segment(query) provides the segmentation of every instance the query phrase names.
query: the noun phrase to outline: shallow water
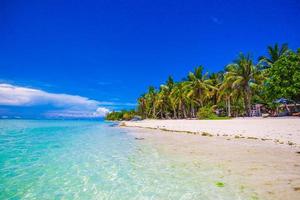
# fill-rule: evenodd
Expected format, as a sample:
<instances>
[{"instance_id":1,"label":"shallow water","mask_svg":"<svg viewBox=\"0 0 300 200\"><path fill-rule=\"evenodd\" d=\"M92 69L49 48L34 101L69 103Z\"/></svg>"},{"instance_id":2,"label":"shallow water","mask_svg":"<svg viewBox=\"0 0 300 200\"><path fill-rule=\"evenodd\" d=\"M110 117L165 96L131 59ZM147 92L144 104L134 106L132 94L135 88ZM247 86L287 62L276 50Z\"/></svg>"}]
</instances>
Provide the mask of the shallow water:
<instances>
[{"instance_id":1,"label":"shallow water","mask_svg":"<svg viewBox=\"0 0 300 200\"><path fill-rule=\"evenodd\" d=\"M119 128L110 126L110 123L94 121L31 120L0 120L0 199L126 199L195 199L199 200L218 199L252 199L251 195L241 189L238 184L224 179L222 175L222 168L210 165L200 160L194 160L180 154L170 154L145 140L136 140L134 136ZM216 182L225 182L225 187L217 187Z\"/></svg>"}]
</instances>

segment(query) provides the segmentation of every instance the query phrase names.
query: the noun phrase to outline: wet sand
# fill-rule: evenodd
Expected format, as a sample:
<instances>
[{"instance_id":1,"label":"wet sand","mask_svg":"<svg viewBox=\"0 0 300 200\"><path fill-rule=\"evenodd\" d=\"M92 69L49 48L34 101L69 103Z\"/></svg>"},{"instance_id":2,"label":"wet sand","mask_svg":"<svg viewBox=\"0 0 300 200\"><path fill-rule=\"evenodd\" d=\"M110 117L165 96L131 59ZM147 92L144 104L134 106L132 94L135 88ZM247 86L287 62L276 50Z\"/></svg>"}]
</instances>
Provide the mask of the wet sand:
<instances>
[{"instance_id":1,"label":"wet sand","mask_svg":"<svg viewBox=\"0 0 300 200\"><path fill-rule=\"evenodd\" d=\"M225 182L225 187L229 187L232 182L238 182L241 190L252 190L254 195L249 199L266 199L279 200L284 199L295 200L300 198L300 148L295 145L288 145L277 143L273 141L266 141L243 138L234 138L223 136L186 134L175 132L157 130L153 130L141 128L133 128L123 127L136 138L138 142L150 144L155 148L159 149L169 155L185 157L190 162L200 163L219 167L222 171L221 177Z\"/></svg>"}]
</instances>

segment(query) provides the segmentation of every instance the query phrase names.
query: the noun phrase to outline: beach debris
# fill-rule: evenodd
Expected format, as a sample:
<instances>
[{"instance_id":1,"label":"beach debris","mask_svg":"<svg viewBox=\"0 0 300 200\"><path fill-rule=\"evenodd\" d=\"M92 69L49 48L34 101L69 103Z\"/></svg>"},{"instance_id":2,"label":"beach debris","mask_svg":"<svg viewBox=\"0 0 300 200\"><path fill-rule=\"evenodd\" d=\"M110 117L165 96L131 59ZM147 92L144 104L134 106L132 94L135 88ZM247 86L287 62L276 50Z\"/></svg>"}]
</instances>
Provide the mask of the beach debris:
<instances>
[{"instance_id":1,"label":"beach debris","mask_svg":"<svg viewBox=\"0 0 300 200\"><path fill-rule=\"evenodd\" d=\"M226 185L222 182L217 182L214 184L218 187L224 187Z\"/></svg>"},{"instance_id":2,"label":"beach debris","mask_svg":"<svg viewBox=\"0 0 300 200\"><path fill-rule=\"evenodd\" d=\"M244 136L240 135L235 135L234 139L235 137L235 139L246 138Z\"/></svg>"},{"instance_id":3,"label":"beach debris","mask_svg":"<svg viewBox=\"0 0 300 200\"><path fill-rule=\"evenodd\" d=\"M249 137L251 136L247 137L247 139L252 139L257 140L259 138L255 137Z\"/></svg>"},{"instance_id":4,"label":"beach debris","mask_svg":"<svg viewBox=\"0 0 300 200\"><path fill-rule=\"evenodd\" d=\"M297 151L296 154L300 154L300 151Z\"/></svg>"},{"instance_id":5,"label":"beach debris","mask_svg":"<svg viewBox=\"0 0 300 200\"><path fill-rule=\"evenodd\" d=\"M294 191L300 191L300 187L294 187Z\"/></svg>"},{"instance_id":6,"label":"beach debris","mask_svg":"<svg viewBox=\"0 0 300 200\"><path fill-rule=\"evenodd\" d=\"M142 137L138 138L140 137L135 137L135 140L143 140L146 139Z\"/></svg>"},{"instance_id":7,"label":"beach debris","mask_svg":"<svg viewBox=\"0 0 300 200\"><path fill-rule=\"evenodd\" d=\"M262 141L272 140L273 139L265 138L261 138Z\"/></svg>"},{"instance_id":8,"label":"beach debris","mask_svg":"<svg viewBox=\"0 0 300 200\"><path fill-rule=\"evenodd\" d=\"M288 140L287 144L293 146L291 145L296 145L296 143L289 141Z\"/></svg>"},{"instance_id":9,"label":"beach debris","mask_svg":"<svg viewBox=\"0 0 300 200\"><path fill-rule=\"evenodd\" d=\"M200 135L205 136L207 136L212 137L213 135L209 133L205 132L201 132L203 133Z\"/></svg>"},{"instance_id":10,"label":"beach debris","mask_svg":"<svg viewBox=\"0 0 300 200\"><path fill-rule=\"evenodd\" d=\"M277 143L282 144L284 144L284 142L277 139L273 140Z\"/></svg>"}]
</instances>

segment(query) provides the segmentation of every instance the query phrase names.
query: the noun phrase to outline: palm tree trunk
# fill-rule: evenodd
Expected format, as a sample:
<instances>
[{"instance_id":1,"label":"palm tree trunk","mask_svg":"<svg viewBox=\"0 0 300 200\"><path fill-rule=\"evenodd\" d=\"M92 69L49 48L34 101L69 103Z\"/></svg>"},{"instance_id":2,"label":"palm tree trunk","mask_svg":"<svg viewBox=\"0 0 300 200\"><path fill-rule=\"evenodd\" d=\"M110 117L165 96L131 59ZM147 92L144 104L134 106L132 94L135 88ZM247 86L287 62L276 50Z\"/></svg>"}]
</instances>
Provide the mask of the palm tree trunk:
<instances>
[{"instance_id":1,"label":"palm tree trunk","mask_svg":"<svg viewBox=\"0 0 300 200\"><path fill-rule=\"evenodd\" d=\"M153 118L156 118L156 109L154 105L153 108Z\"/></svg>"},{"instance_id":2,"label":"palm tree trunk","mask_svg":"<svg viewBox=\"0 0 300 200\"><path fill-rule=\"evenodd\" d=\"M173 118L176 119L177 119L177 115L176 108L173 107Z\"/></svg>"},{"instance_id":3,"label":"palm tree trunk","mask_svg":"<svg viewBox=\"0 0 300 200\"><path fill-rule=\"evenodd\" d=\"M245 90L244 95L244 104L246 111L247 116L250 117L251 113L251 104L250 97L251 99L250 94L250 89L248 86Z\"/></svg>"},{"instance_id":4,"label":"palm tree trunk","mask_svg":"<svg viewBox=\"0 0 300 200\"><path fill-rule=\"evenodd\" d=\"M186 109L184 103L182 103L182 106L183 118L187 118L186 113Z\"/></svg>"},{"instance_id":5,"label":"palm tree trunk","mask_svg":"<svg viewBox=\"0 0 300 200\"><path fill-rule=\"evenodd\" d=\"M193 103L191 105L191 117L194 118L195 116L195 109Z\"/></svg>"},{"instance_id":6,"label":"palm tree trunk","mask_svg":"<svg viewBox=\"0 0 300 200\"><path fill-rule=\"evenodd\" d=\"M227 113L229 118L230 116L231 118L231 108L230 95L227 99L227 108L228 106L227 112L229 113Z\"/></svg>"}]
</instances>

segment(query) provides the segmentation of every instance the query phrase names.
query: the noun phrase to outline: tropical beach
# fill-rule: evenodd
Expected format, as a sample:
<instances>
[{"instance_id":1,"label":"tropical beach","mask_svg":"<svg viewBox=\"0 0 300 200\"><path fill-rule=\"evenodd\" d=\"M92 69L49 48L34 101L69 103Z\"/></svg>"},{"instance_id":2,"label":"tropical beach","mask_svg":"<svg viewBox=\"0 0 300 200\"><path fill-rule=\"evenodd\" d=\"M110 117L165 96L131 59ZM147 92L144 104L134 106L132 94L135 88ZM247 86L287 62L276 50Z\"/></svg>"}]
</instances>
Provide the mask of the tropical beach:
<instances>
[{"instance_id":1,"label":"tropical beach","mask_svg":"<svg viewBox=\"0 0 300 200\"><path fill-rule=\"evenodd\" d=\"M203 1L193 0L93 0L83 1L65 0L21 1L1 0L0 9L0 200L219 200L300 200L300 4L298 0L261 0L257 2L249 0L230 1L218 0Z\"/></svg>"},{"instance_id":2,"label":"tropical beach","mask_svg":"<svg viewBox=\"0 0 300 200\"><path fill-rule=\"evenodd\" d=\"M300 173L299 174L300 151L299 147L280 144L257 139L237 138L232 138L225 136L219 136L219 137L207 135L203 136L175 131L176 132L136 128L125 128L123 129L129 129L131 133L137 138L143 138L142 142L150 143L156 147L158 146L162 151L177 156L183 156L190 162L194 162L196 166L206 165L217 166L221 173L218 176L221 187L234 187L248 194L250 196L231 197L235 199L270 199L274 200L287 199L298 199L299 195ZM142 122L139 127L146 125ZM147 126L150 126L148 121Z\"/></svg>"},{"instance_id":3,"label":"tropical beach","mask_svg":"<svg viewBox=\"0 0 300 200\"><path fill-rule=\"evenodd\" d=\"M300 183L300 119L291 117L281 118L257 118L236 118L228 120L160 120L123 121L119 123L120 126L134 135L136 139L142 142L150 141L150 143L157 145L165 151L177 155L183 155L193 162L201 160L214 166L217 166L225 170L220 176L222 180L234 180L240 184L240 190L247 188L253 192L250 199L299 199ZM229 184L221 182L223 184Z\"/></svg>"},{"instance_id":4,"label":"tropical beach","mask_svg":"<svg viewBox=\"0 0 300 200\"><path fill-rule=\"evenodd\" d=\"M13 198L32 199L40 198L47 199L57 198L78 199L220 199L228 200L235 199L255 200L260 199L298 199L299 195L300 165L299 147L295 145L282 144L266 140L243 138L233 138L225 136L213 136L161 130L130 127L118 127L114 123L94 121L78 120L7 120L0 120L1 131L0 140L0 173L1 199L9 199Z\"/></svg>"}]
</instances>

